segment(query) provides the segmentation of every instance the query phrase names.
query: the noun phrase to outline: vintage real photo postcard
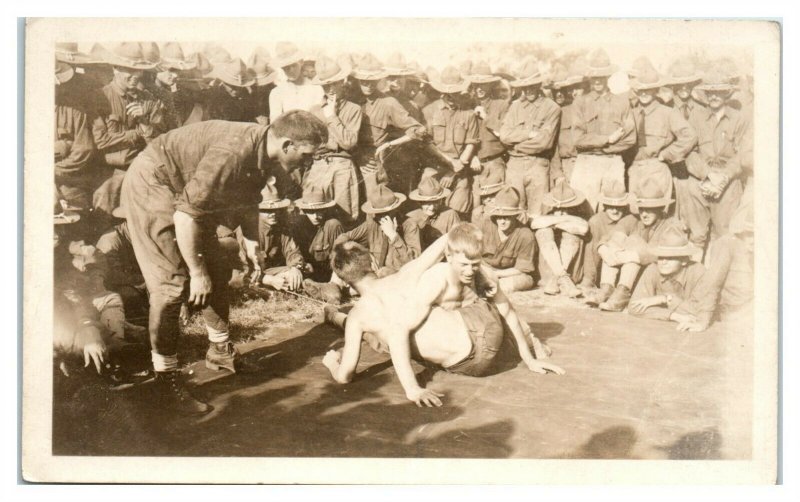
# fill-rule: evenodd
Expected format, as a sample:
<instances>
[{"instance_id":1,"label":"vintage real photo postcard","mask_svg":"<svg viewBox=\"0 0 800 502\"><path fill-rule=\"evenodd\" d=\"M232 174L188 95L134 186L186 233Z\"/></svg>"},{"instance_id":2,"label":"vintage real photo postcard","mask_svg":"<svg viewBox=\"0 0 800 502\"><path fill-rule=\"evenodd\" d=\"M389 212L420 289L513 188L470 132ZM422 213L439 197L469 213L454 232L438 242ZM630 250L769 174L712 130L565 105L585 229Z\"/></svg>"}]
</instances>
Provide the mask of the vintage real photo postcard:
<instances>
[{"instance_id":1,"label":"vintage real photo postcard","mask_svg":"<svg viewBox=\"0 0 800 502\"><path fill-rule=\"evenodd\" d=\"M242 19L52 19L27 20L25 58L23 478L32 482L216 483L729 483L770 484L776 481L778 368L778 239L781 25L753 20L284 18Z\"/></svg>"}]
</instances>

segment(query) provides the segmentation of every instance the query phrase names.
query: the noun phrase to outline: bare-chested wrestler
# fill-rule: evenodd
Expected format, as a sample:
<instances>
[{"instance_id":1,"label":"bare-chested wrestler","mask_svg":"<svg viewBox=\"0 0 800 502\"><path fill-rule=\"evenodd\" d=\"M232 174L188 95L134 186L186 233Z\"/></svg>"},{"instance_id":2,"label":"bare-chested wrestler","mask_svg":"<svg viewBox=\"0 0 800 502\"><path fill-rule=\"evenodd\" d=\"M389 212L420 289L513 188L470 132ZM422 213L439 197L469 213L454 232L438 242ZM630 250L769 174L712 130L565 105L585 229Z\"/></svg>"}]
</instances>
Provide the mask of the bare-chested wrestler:
<instances>
[{"instance_id":1,"label":"bare-chested wrestler","mask_svg":"<svg viewBox=\"0 0 800 502\"><path fill-rule=\"evenodd\" d=\"M366 339L373 348L388 351L407 398L420 406L441 406L440 393L419 386L411 364L412 357L437 365L450 372L474 376L484 376L490 372L505 335L504 324L509 327L522 360L533 372L564 374L563 368L537 359L546 359L548 350L519 319L510 302L481 267L482 233L473 224L462 224L437 240L418 257L405 265L395 274L379 279L372 271L369 251L354 242L341 243L335 247L332 262L336 274L356 289L362 297L347 315L328 311L325 318L345 329L345 345L341 353L331 349L322 360L338 383L349 383L353 378L360 355L362 339ZM448 261L440 263L443 252ZM536 357L532 354L529 343L533 345Z\"/></svg>"}]
</instances>

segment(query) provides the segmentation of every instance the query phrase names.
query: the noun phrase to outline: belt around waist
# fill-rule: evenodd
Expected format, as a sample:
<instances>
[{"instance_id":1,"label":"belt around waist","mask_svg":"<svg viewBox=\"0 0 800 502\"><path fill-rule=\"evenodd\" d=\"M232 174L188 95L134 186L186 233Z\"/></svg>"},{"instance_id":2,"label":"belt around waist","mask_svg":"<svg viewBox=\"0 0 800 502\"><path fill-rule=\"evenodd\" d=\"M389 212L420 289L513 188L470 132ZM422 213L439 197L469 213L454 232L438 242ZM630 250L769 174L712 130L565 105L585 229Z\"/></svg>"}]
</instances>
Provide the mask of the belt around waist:
<instances>
[{"instance_id":1,"label":"belt around waist","mask_svg":"<svg viewBox=\"0 0 800 502\"><path fill-rule=\"evenodd\" d=\"M479 161L482 162L489 162L498 158L504 157L506 154L505 150L496 154L491 155L483 157L479 157Z\"/></svg>"}]
</instances>

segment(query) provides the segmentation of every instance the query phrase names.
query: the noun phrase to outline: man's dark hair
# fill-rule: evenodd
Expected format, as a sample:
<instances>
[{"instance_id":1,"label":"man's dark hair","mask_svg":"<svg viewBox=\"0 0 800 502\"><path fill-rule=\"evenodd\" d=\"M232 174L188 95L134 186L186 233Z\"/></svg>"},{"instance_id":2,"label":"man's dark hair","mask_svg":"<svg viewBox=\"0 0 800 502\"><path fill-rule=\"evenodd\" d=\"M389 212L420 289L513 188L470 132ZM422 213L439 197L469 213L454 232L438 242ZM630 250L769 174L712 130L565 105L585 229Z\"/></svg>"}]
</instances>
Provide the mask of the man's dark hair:
<instances>
[{"instance_id":1,"label":"man's dark hair","mask_svg":"<svg viewBox=\"0 0 800 502\"><path fill-rule=\"evenodd\" d=\"M373 274L371 257L369 251L355 241L347 241L336 245L335 244L331 259L331 267L336 274L343 280L351 286L369 274Z\"/></svg>"},{"instance_id":2,"label":"man's dark hair","mask_svg":"<svg viewBox=\"0 0 800 502\"><path fill-rule=\"evenodd\" d=\"M328 131L326 126L322 121L312 114L306 111L300 110L292 110L281 115L274 121L270 127L271 130L276 137L285 137L297 143L307 143L315 145L325 144L328 140Z\"/></svg>"}]
</instances>

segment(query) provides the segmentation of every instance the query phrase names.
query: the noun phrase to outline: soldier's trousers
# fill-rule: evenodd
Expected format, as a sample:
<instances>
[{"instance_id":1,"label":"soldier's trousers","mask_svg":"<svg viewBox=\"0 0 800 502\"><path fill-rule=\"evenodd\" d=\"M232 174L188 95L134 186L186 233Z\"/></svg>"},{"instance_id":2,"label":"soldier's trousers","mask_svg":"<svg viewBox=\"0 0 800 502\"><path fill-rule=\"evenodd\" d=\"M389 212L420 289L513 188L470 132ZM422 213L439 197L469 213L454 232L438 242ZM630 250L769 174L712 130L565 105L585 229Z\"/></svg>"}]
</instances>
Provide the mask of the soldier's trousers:
<instances>
[{"instance_id":1,"label":"soldier's trousers","mask_svg":"<svg viewBox=\"0 0 800 502\"><path fill-rule=\"evenodd\" d=\"M528 214L541 214L541 205L543 197L549 190L549 171L550 167L548 159L537 157L525 157L511 156L506 167L506 183L518 191L521 205Z\"/></svg>"},{"instance_id":2,"label":"soldier's trousers","mask_svg":"<svg viewBox=\"0 0 800 502\"><path fill-rule=\"evenodd\" d=\"M305 173L302 184L304 190L311 186L315 186L325 191L331 195L339 207L354 221L359 218L359 188L355 165L350 158L339 156L327 156L322 158L315 160L310 170Z\"/></svg>"},{"instance_id":3,"label":"soldier's trousers","mask_svg":"<svg viewBox=\"0 0 800 502\"><path fill-rule=\"evenodd\" d=\"M488 180L496 180L505 181L506 171L507 166L503 156L497 156L487 160L480 161L481 168L480 173L474 176L472 189L473 195L473 208L477 207L481 205L481 186L490 183Z\"/></svg>"},{"instance_id":4,"label":"soldier's trousers","mask_svg":"<svg viewBox=\"0 0 800 502\"><path fill-rule=\"evenodd\" d=\"M179 333L179 316L181 304L186 297L189 275L188 270L179 250L176 238L173 217L175 211L172 191L153 176L159 162L143 154L136 158L126 173L122 186L121 200L126 212L132 245L150 296L149 319L148 325L152 350L160 355L171 356L177 354L177 340ZM207 305L202 312L207 325L217 331L228 332L229 300L228 282L231 275L229 260L215 258L224 255L216 235L216 225L203 229L203 253L212 282L212 290Z\"/></svg>"}]
</instances>

